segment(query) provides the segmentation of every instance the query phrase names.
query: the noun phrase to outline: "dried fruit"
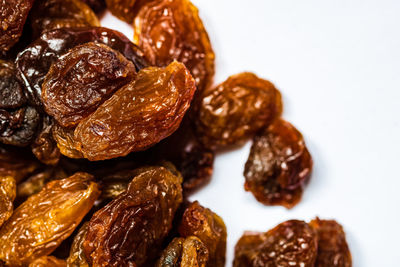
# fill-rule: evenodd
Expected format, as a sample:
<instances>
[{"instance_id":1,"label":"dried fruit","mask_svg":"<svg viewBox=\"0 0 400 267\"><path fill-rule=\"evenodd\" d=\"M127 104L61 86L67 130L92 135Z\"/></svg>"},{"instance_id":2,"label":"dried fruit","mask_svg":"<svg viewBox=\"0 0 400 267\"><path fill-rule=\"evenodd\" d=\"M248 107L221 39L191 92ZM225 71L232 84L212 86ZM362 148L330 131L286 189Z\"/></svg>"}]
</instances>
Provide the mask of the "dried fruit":
<instances>
[{"instance_id":1,"label":"dried fruit","mask_svg":"<svg viewBox=\"0 0 400 267\"><path fill-rule=\"evenodd\" d=\"M66 238L70 235L82 219L86 213L90 210L100 193L97 184L91 181L92 176L85 173L78 173L65 179L50 182L38 193L30 197L15 210L10 219L6 221L0 230L0 259L8 265L15 266L27 265L34 260L42 256L47 256Z\"/></svg>"},{"instance_id":2,"label":"dried fruit","mask_svg":"<svg viewBox=\"0 0 400 267\"><path fill-rule=\"evenodd\" d=\"M84 157L82 153L75 148L77 146L74 137L74 129L65 128L61 126L56 124L53 129L53 137L56 142L59 149L61 153L62 154L70 158L74 158L78 159Z\"/></svg>"},{"instance_id":3,"label":"dried fruit","mask_svg":"<svg viewBox=\"0 0 400 267\"><path fill-rule=\"evenodd\" d=\"M136 73L134 64L117 51L105 45L91 42L77 46L71 49L54 63L52 65L44 80L42 87L42 99L46 112L55 118L55 119L62 127L74 127L83 119L92 113L119 88L127 84L135 77Z\"/></svg>"},{"instance_id":4,"label":"dried fruit","mask_svg":"<svg viewBox=\"0 0 400 267\"><path fill-rule=\"evenodd\" d=\"M350 251L347 244L345 234L343 230L342 226L333 220L320 220L318 217L309 223L312 228L316 231L318 238L318 250L317 259L315 263L315 267L352 267L352 259Z\"/></svg>"},{"instance_id":5,"label":"dried fruit","mask_svg":"<svg viewBox=\"0 0 400 267\"><path fill-rule=\"evenodd\" d=\"M183 237L196 236L204 243L208 250L209 254L209 261L207 266L214 267L225 266L226 242L227 236L226 227L221 217L220 217L209 209L202 207L196 200L184 212L181 223L179 227L179 234Z\"/></svg>"},{"instance_id":6,"label":"dried fruit","mask_svg":"<svg viewBox=\"0 0 400 267\"><path fill-rule=\"evenodd\" d=\"M0 228L6 220L12 215L13 209L13 202L16 196L16 182L14 178L10 176L0 176Z\"/></svg>"},{"instance_id":7,"label":"dried fruit","mask_svg":"<svg viewBox=\"0 0 400 267\"><path fill-rule=\"evenodd\" d=\"M198 237L191 236L187 238L175 238L168 246L163 252L160 258L155 266L158 267L206 267L208 260L208 251L206 247L202 241Z\"/></svg>"},{"instance_id":8,"label":"dried fruit","mask_svg":"<svg viewBox=\"0 0 400 267\"><path fill-rule=\"evenodd\" d=\"M24 24L30 10L34 1L35 0L1 0L0 3L0 52L7 51L16 43L17 43L22 33Z\"/></svg>"},{"instance_id":9,"label":"dried fruit","mask_svg":"<svg viewBox=\"0 0 400 267\"><path fill-rule=\"evenodd\" d=\"M230 77L224 82L215 88L205 91L200 98L196 123L196 130L199 137L203 144L211 148L222 148L231 145L236 145L241 144L270 123L281 114L282 109L281 96L279 91L268 81L259 78L255 75L251 73L241 73Z\"/></svg>"},{"instance_id":10,"label":"dried fruit","mask_svg":"<svg viewBox=\"0 0 400 267\"><path fill-rule=\"evenodd\" d=\"M135 31L134 41L143 51L151 64L162 67L167 65L174 60L181 62L188 68L195 79L199 94L205 89L211 85L214 73L214 62L215 56L208 35L198 14L197 8L188 0L157 0L155 1L142 1L134 23Z\"/></svg>"},{"instance_id":11,"label":"dried fruit","mask_svg":"<svg viewBox=\"0 0 400 267\"><path fill-rule=\"evenodd\" d=\"M137 71L147 66L147 62L143 58L143 53L126 37L121 33L110 29L99 27L83 28L72 29L66 28L53 30L43 34L18 55L16 62L19 75L24 82L26 92L29 97L29 101L37 107L42 108L41 95L41 87L45 76L49 70L52 63L54 63L59 57L70 49L78 45L90 42L95 42L107 45L123 54L126 58L134 63Z\"/></svg>"},{"instance_id":12,"label":"dried fruit","mask_svg":"<svg viewBox=\"0 0 400 267\"><path fill-rule=\"evenodd\" d=\"M43 32L55 29L64 28L64 27L69 28L91 26L100 26L100 22L94 12L81 0L43 0L35 2L30 14L31 24L35 38L38 37Z\"/></svg>"},{"instance_id":13,"label":"dried fruit","mask_svg":"<svg viewBox=\"0 0 400 267\"><path fill-rule=\"evenodd\" d=\"M44 256L34 260L31 264L30 262L29 267L66 267L67 265L65 261L66 260L59 259L53 256Z\"/></svg>"},{"instance_id":14,"label":"dried fruit","mask_svg":"<svg viewBox=\"0 0 400 267\"><path fill-rule=\"evenodd\" d=\"M69 256L67 260L67 266L70 267L89 267L83 248L83 242L85 241L87 233L88 227L88 222L85 222L81 227L78 232L74 238L73 243L72 243Z\"/></svg>"},{"instance_id":15,"label":"dried fruit","mask_svg":"<svg viewBox=\"0 0 400 267\"><path fill-rule=\"evenodd\" d=\"M83 0L96 14L100 14L101 13L106 9L106 5L105 0Z\"/></svg>"},{"instance_id":16,"label":"dried fruit","mask_svg":"<svg viewBox=\"0 0 400 267\"><path fill-rule=\"evenodd\" d=\"M308 267L313 267L317 254L317 236L311 227L306 222L295 220L291 220L282 223L265 233L246 232L238 241L235 248L235 257L233 267L251 267L278 266L287 267L291 266Z\"/></svg>"},{"instance_id":17,"label":"dried fruit","mask_svg":"<svg viewBox=\"0 0 400 267\"><path fill-rule=\"evenodd\" d=\"M140 170L140 174L135 177L129 185L127 190L101 209L95 213L89 223L89 227L84 246L84 252L90 263L94 266L142 266L146 261L155 257L165 236L166 236L171 228L174 214L182 200L181 178L172 174L170 171L163 167L148 167Z\"/></svg>"},{"instance_id":18,"label":"dried fruit","mask_svg":"<svg viewBox=\"0 0 400 267\"><path fill-rule=\"evenodd\" d=\"M120 19L130 24L133 22L135 15L134 8L136 1L137 0L106 0L106 3L108 8L111 13Z\"/></svg>"},{"instance_id":19,"label":"dried fruit","mask_svg":"<svg viewBox=\"0 0 400 267\"><path fill-rule=\"evenodd\" d=\"M246 191L251 191L258 201L266 205L282 205L289 209L300 201L304 185L310 178L313 162L310 154L307 149L303 138L300 132L289 123L279 118L265 130L265 132L258 135L254 138L249 157L245 166L244 175L246 179L245 186Z\"/></svg>"},{"instance_id":20,"label":"dried fruit","mask_svg":"<svg viewBox=\"0 0 400 267\"><path fill-rule=\"evenodd\" d=\"M76 149L82 153L88 160L101 160L124 156L131 152L144 150L172 134L178 127L185 113L189 106L195 90L194 80L183 64L174 62L165 68L152 67L141 70L138 74L136 79L116 92L113 96L106 101L93 113L79 123L74 132L74 138L76 142Z\"/></svg>"}]
</instances>

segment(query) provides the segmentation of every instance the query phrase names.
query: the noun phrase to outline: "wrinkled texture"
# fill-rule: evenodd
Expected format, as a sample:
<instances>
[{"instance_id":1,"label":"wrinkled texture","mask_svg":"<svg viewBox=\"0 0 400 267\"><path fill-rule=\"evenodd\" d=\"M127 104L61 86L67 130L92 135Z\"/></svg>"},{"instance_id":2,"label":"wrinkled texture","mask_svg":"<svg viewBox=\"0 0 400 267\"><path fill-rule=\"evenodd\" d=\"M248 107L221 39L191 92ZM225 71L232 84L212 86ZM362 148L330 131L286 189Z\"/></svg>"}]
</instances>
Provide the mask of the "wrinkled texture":
<instances>
[{"instance_id":1,"label":"wrinkled texture","mask_svg":"<svg viewBox=\"0 0 400 267\"><path fill-rule=\"evenodd\" d=\"M124 156L131 152L144 150L170 135L178 128L185 113L189 106L196 88L192 77L183 64L174 62L165 68L150 67L139 71L136 79L116 92L111 98L106 101L93 113L79 123L74 132L74 138L76 142L76 149L82 153L88 160L101 160Z\"/></svg>"},{"instance_id":2,"label":"wrinkled texture","mask_svg":"<svg viewBox=\"0 0 400 267\"><path fill-rule=\"evenodd\" d=\"M88 222L85 222L81 227L78 232L74 238L73 243L72 243L69 256L67 260L67 266L70 267L89 267L83 248L83 242L85 241L87 233L88 227Z\"/></svg>"},{"instance_id":3,"label":"wrinkled texture","mask_svg":"<svg viewBox=\"0 0 400 267\"><path fill-rule=\"evenodd\" d=\"M29 102L42 110L41 93L41 87L45 76L49 70L52 63L54 63L59 57L70 49L78 45L90 42L102 43L118 51L135 64L136 70L140 70L148 65L146 61L143 57L143 53L126 37L120 32L101 27L89 27L72 29L66 28L53 30L43 34L35 41L19 54L16 60L18 74L24 82L26 92L29 97Z\"/></svg>"},{"instance_id":4,"label":"wrinkled texture","mask_svg":"<svg viewBox=\"0 0 400 267\"><path fill-rule=\"evenodd\" d=\"M108 9L113 15L126 22L130 24L132 24L135 17L134 7L136 2L136 0L105 0Z\"/></svg>"},{"instance_id":5,"label":"wrinkled texture","mask_svg":"<svg viewBox=\"0 0 400 267\"><path fill-rule=\"evenodd\" d=\"M59 259L53 256L44 256L34 260L31 264L30 262L29 267L66 267L67 265L65 261L66 260Z\"/></svg>"},{"instance_id":6,"label":"wrinkled texture","mask_svg":"<svg viewBox=\"0 0 400 267\"><path fill-rule=\"evenodd\" d=\"M33 154L42 162L47 165L56 165L59 161L61 154L59 149L57 146L57 142L54 140L52 131L54 126L54 122L52 118L47 115L42 115L42 122L40 126L41 127L36 137L33 141L31 145L31 149Z\"/></svg>"},{"instance_id":7,"label":"wrinkled texture","mask_svg":"<svg viewBox=\"0 0 400 267\"><path fill-rule=\"evenodd\" d=\"M208 251L206 247L201 240L193 236L186 238L175 238L168 246L163 252L155 267L206 267L208 260Z\"/></svg>"},{"instance_id":8,"label":"wrinkled texture","mask_svg":"<svg viewBox=\"0 0 400 267\"><path fill-rule=\"evenodd\" d=\"M90 210L100 193L97 184L91 181L92 177L88 174L84 173L78 173L65 179L50 182L38 193L30 197L16 209L8 221L3 226L0 230L0 259L10 266L23 266L40 257L49 255L60 243L70 235L88 211Z\"/></svg>"},{"instance_id":9,"label":"wrinkled texture","mask_svg":"<svg viewBox=\"0 0 400 267\"><path fill-rule=\"evenodd\" d=\"M199 94L205 89L211 85L214 74L214 62L215 56L207 33L201 20L198 15L198 9L188 0L157 0L153 1L144 1L140 2L140 8L135 20L134 26L135 30L134 42L142 49L146 57L152 65L161 66L166 66L174 60L181 62L188 68L195 79Z\"/></svg>"},{"instance_id":10,"label":"wrinkled texture","mask_svg":"<svg viewBox=\"0 0 400 267\"><path fill-rule=\"evenodd\" d=\"M66 27L67 28L91 26L95 27L100 26L100 22L94 12L82 0L39 0L34 3L30 15L31 25L35 37L38 37L42 32Z\"/></svg>"},{"instance_id":11,"label":"wrinkled texture","mask_svg":"<svg viewBox=\"0 0 400 267\"><path fill-rule=\"evenodd\" d=\"M83 0L96 14L100 14L101 13L106 9L106 5L105 0Z\"/></svg>"},{"instance_id":12,"label":"wrinkled texture","mask_svg":"<svg viewBox=\"0 0 400 267\"><path fill-rule=\"evenodd\" d=\"M140 170L140 174L135 177L129 185L127 190L101 209L95 213L89 223L89 227L84 246L84 251L89 262L95 266L141 266L148 260L156 256L158 250L164 238L170 230L174 214L182 200L181 178L174 175L164 167L148 167Z\"/></svg>"},{"instance_id":13,"label":"wrinkled texture","mask_svg":"<svg viewBox=\"0 0 400 267\"><path fill-rule=\"evenodd\" d=\"M92 113L117 90L128 83L135 77L136 73L134 64L117 51L105 45L91 42L73 48L63 55L51 66L49 71L45 77L42 87L42 99L46 112L54 118L62 127L74 127L83 119Z\"/></svg>"},{"instance_id":14,"label":"wrinkled texture","mask_svg":"<svg viewBox=\"0 0 400 267\"><path fill-rule=\"evenodd\" d=\"M221 267L225 266L226 246L227 234L226 227L221 217L220 217L209 209L202 207L196 200L185 210L179 228L179 234L183 237L196 236L204 243L208 250L209 254L209 261L207 266L212 267Z\"/></svg>"},{"instance_id":15,"label":"wrinkled texture","mask_svg":"<svg viewBox=\"0 0 400 267\"><path fill-rule=\"evenodd\" d=\"M0 228L6 220L12 215L13 209L13 202L16 196L16 182L14 178L10 176L0 176Z\"/></svg>"},{"instance_id":16,"label":"wrinkled texture","mask_svg":"<svg viewBox=\"0 0 400 267\"><path fill-rule=\"evenodd\" d=\"M24 95L22 86L20 82L17 78L15 64L10 61L0 60L0 109L10 109L17 108L22 106L26 103L26 99Z\"/></svg>"},{"instance_id":17,"label":"wrinkled texture","mask_svg":"<svg viewBox=\"0 0 400 267\"><path fill-rule=\"evenodd\" d=\"M311 227L303 221L291 220L282 223L265 233L254 233L250 232L246 233L240 238L235 247L235 255L233 267L274 267L278 266L283 267L313 267L317 254L317 238L315 233Z\"/></svg>"},{"instance_id":18,"label":"wrinkled texture","mask_svg":"<svg viewBox=\"0 0 400 267\"><path fill-rule=\"evenodd\" d=\"M84 157L82 153L75 148L77 146L74 137L74 129L71 129L63 127L57 124L56 124L53 129L53 137L61 153L62 154L70 158L74 158L77 159L82 158Z\"/></svg>"},{"instance_id":19,"label":"wrinkled texture","mask_svg":"<svg viewBox=\"0 0 400 267\"><path fill-rule=\"evenodd\" d=\"M0 52L7 51L16 43L17 43L22 33L25 22L34 0L0 0Z\"/></svg>"},{"instance_id":20,"label":"wrinkled texture","mask_svg":"<svg viewBox=\"0 0 400 267\"><path fill-rule=\"evenodd\" d=\"M255 75L251 73L241 73L230 77L224 82L216 87L208 90L203 93L200 98L196 123L196 130L200 139L206 147L213 148L222 148L232 145L240 145L270 123L282 113L281 93L268 81L259 78Z\"/></svg>"},{"instance_id":21,"label":"wrinkled texture","mask_svg":"<svg viewBox=\"0 0 400 267\"><path fill-rule=\"evenodd\" d=\"M251 191L258 201L266 205L281 205L290 208L297 204L300 201L304 185L309 179L311 174L313 162L310 154L308 151L301 133L289 123L279 118L263 132L254 138L249 157L245 166L244 175L246 179L245 186L246 191Z\"/></svg>"},{"instance_id":22,"label":"wrinkled texture","mask_svg":"<svg viewBox=\"0 0 400 267\"><path fill-rule=\"evenodd\" d=\"M314 267L352 267L352 259L350 251L348 247L345 235L342 226L333 220L321 220L317 217L308 224L314 229L317 234L318 238L318 253L316 262Z\"/></svg>"}]
</instances>

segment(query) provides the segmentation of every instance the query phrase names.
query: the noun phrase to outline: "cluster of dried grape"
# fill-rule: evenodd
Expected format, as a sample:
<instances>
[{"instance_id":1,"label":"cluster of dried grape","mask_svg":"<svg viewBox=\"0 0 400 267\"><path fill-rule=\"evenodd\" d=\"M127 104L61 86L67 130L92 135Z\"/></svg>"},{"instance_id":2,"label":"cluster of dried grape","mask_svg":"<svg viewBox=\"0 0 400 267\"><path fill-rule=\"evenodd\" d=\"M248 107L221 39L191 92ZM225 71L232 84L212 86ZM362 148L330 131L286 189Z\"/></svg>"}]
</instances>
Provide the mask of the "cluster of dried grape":
<instances>
[{"instance_id":1,"label":"cluster of dried grape","mask_svg":"<svg viewBox=\"0 0 400 267\"><path fill-rule=\"evenodd\" d=\"M227 234L224 222L218 215L196 202L190 203L185 199L189 194L208 183L212 175L215 153L219 150L239 145L253 137L253 144L244 172L246 190L251 191L257 200L267 205L280 205L291 208L300 201L304 185L310 177L312 161L301 134L289 123L280 118L282 111L281 93L271 83L247 72L234 75L218 86L212 87L214 72L214 53L207 33L194 5L188 0L0 0L0 265L13 266L224 266ZM310 225L297 221L285 223L264 234L245 235L237 245L234 266L292 266L293 261L300 266L350 266L351 260L341 227L334 222L315 220ZM98 16L107 8L115 15L134 26L135 34L133 43L121 33L100 26Z\"/></svg>"}]
</instances>

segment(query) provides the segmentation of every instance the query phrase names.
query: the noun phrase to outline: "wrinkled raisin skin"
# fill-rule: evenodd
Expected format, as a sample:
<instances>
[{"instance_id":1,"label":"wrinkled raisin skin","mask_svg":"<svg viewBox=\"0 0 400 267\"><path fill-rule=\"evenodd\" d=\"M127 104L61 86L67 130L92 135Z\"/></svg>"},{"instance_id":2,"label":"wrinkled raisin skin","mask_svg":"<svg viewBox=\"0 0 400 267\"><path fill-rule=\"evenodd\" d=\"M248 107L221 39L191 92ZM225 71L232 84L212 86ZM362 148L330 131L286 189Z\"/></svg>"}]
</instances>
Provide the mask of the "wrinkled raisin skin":
<instances>
[{"instance_id":1,"label":"wrinkled raisin skin","mask_svg":"<svg viewBox=\"0 0 400 267\"><path fill-rule=\"evenodd\" d=\"M235 257L233 267L271 267L278 266L287 267L291 266L306 267L313 267L317 254L317 236L311 227L306 222L295 220L291 220L280 224L274 228L265 233L246 233L240 238L235 247Z\"/></svg>"},{"instance_id":2,"label":"wrinkled raisin skin","mask_svg":"<svg viewBox=\"0 0 400 267\"><path fill-rule=\"evenodd\" d=\"M53 256L44 256L34 260L31 264L30 262L29 267L67 267L67 262L66 264L65 260L59 259Z\"/></svg>"},{"instance_id":3,"label":"wrinkled raisin skin","mask_svg":"<svg viewBox=\"0 0 400 267\"><path fill-rule=\"evenodd\" d=\"M105 45L91 42L74 47L52 64L49 71L45 77L42 87L42 99L46 112L54 118L62 127L74 127L83 119L92 113L119 88L125 85L135 77L136 73L134 64L117 51Z\"/></svg>"},{"instance_id":4,"label":"wrinkled raisin skin","mask_svg":"<svg viewBox=\"0 0 400 267\"><path fill-rule=\"evenodd\" d=\"M158 0L154 1L140 2L139 10L135 20L135 32L134 41L142 49L150 63L157 66L166 66L174 60L181 62L188 68L195 79L198 90L196 95L201 93L205 89L211 85L214 74L214 62L215 56L208 35L198 14L197 8L188 0Z\"/></svg>"},{"instance_id":5,"label":"wrinkled raisin skin","mask_svg":"<svg viewBox=\"0 0 400 267\"><path fill-rule=\"evenodd\" d=\"M88 229L89 222L85 222L81 227L78 232L74 238L73 243L72 243L69 256L67 260L68 267L89 267L83 248L83 242L85 241Z\"/></svg>"},{"instance_id":6,"label":"wrinkled raisin skin","mask_svg":"<svg viewBox=\"0 0 400 267\"><path fill-rule=\"evenodd\" d=\"M130 24L132 24L135 16L134 8L136 1L137 0L105 0L107 6L111 13L120 19Z\"/></svg>"},{"instance_id":7,"label":"wrinkled raisin skin","mask_svg":"<svg viewBox=\"0 0 400 267\"><path fill-rule=\"evenodd\" d=\"M230 77L224 82L216 87L205 91L200 98L196 123L196 130L200 139L205 146L211 148L222 148L234 145L240 145L270 123L281 114L282 109L281 96L279 91L268 81L259 78L255 75L251 73L241 73Z\"/></svg>"},{"instance_id":8,"label":"wrinkled raisin skin","mask_svg":"<svg viewBox=\"0 0 400 267\"><path fill-rule=\"evenodd\" d=\"M6 220L12 215L13 209L13 202L16 196L16 182L14 178L10 176L0 176L0 228Z\"/></svg>"},{"instance_id":9,"label":"wrinkled raisin skin","mask_svg":"<svg viewBox=\"0 0 400 267\"><path fill-rule=\"evenodd\" d=\"M89 227L84 246L84 251L89 262L95 266L148 266L143 264L157 255L162 242L172 227L172 222L175 212L182 201L181 178L174 175L169 171L163 167L148 167L142 169L129 185L127 190L100 210L95 213L89 223Z\"/></svg>"},{"instance_id":10,"label":"wrinkled raisin skin","mask_svg":"<svg viewBox=\"0 0 400 267\"><path fill-rule=\"evenodd\" d=\"M281 205L290 208L297 204L300 200L303 191L303 187L310 178L313 164L312 159L301 134L296 128L289 123L279 118L262 133L254 137L253 144L251 148L250 154L245 166L244 175L246 179L245 186L246 191L251 191L258 201L266 205Z\"/></svg>"}]
</instances>

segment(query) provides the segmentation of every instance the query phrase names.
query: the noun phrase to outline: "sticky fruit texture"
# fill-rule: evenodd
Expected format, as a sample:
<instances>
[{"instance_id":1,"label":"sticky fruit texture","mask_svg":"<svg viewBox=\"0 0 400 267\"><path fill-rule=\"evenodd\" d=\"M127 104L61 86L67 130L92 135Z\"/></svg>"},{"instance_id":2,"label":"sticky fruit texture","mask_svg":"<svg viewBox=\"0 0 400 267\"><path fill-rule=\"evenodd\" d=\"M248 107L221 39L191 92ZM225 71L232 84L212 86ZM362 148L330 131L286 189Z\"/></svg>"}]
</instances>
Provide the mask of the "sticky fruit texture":
<instances>
[{"instance_id":1,"label":"sticky fruit texture","mask_svg":"<svg viewBox=\"0 0 400 267\"><path fill-rule=\"evenodd\" d=\"M313 267L317 254L317 236L311 227L306 222L295 220L290 220L280 224L274 228L265 233L261 233L247 232L240 238L235 247L235 255L233 267L271 267L278 266L287 267L291 266L306 267Z\"/></svg>"},{"instance_id":2,"label":"sticky fruit texture","mask_svg":"<svg viewBox=\"0 0 400 267\"><path fill-rule=\"evenodd\" d=\"M0 60L0 142L16 146L28 146L34 138L40 121L39 115L35 108L28 105L22 86L17 77L17 72L13 62L9 61Z\"/></svg>"},{"instance_id":3,"label":"sticky fruit texture","mask_svg":"<svg viewBox=\"0 0 400 267\"><path fill-rule=\"evenodd\" d=\"M244 175L245 177L245 189L253 194L258 201L266 205L281 205L290 208L297 204L300 201L305 183L309 180L311 174L313 163L311 156L306 146L302 135L293 125L279 118L273 123L262 133L254 137L249 157L245 165Z\"/></svg>"},{"instance_id":4,"label":"sticky fruit texture","mask_svg":"<svg viewBox=\"0 0 400 267\"><path fill-rule=\"evenodd\" d=\"M200 139L204 145L210 148L222 148L233 145L240 145L245 141L270 123L276 118L280 116L282 110L281 95L274 85L268 81L259 78L254 74L245 72L229 77L226 81L214 88L205 91L201 96L199 101L198 112L196 123L196 131Z\"/></svg>"},{"instance_id":5,"label":"sticky fruit texture","mask_svg":"<svg viewBox=\"0 0 400 267\"><path fill-rule=\"evenodd\" d=\"M126 37L122 33L109 29L101 27L89 27L85 28L65 28L52 30L42 34L37 40L32 43L24 50L18 54L16 62L18 73L24 83L25 93L29 96L28 100L40 110L42 110L41 91L41 87L44 79L52 64L62 55L75 46L90 42L102 43L118 51L128 59L134 63L137 71L147 66L147 62L143 57L143 53Z\"/></svg>"},{"instance_id":6,"label":"sticky fruit texture","mask_svg":"<svg viewBox=\"0 0 400 267\"><path fill-rule=\"evenodd\" d=\"M134 5L135 7L136 0L106 0L106 3L107 7L112 14L122 20L130 24L132 24L135 16L134 9Z\"/></svg>"},{"instance_id":7,"label":"sticky fruit texture","mask_svg":"<svg viewBox=\"0 0 400 267\"><path fill-rule=\"evenodd\" d=\"M75 148L77 146L74 137L74 129L66 128L56 124L53 129L53 137L60 151L60 153L70 158L78 159L84 157L82 153Z\"/></svg>"},{"instance_id":8,"label":"sticky fruit texture","mask_svg":"<svg viewBox=\"0 0 400 267\"><path fill-rule=\"evenodd\" d=\"M53 256L44 256L35 260L29 264L29 267L67 267L65 260L59 259Z\"/></svg>"},{"instance_id":9,"label":"sticky fruit texture","mask_svg":"<svg viewBox=\"0 0 400 267\"><path fill-rule=\"evenodd\" d=\"M179 234L183 237L196 236L204 243L208 250L209 256L208 266L213 267L221 267L225 266L226 244L227 234L225 225L221 217L220 217L209 209L202 206L195 200L184 212L179 228Z\"/></svg>"},{"instance_id":10,"label":"sticky fruit texture","mask_svg":"<svg viewBox=\"0 0 400 267\"><path fill-rule=\"evenodd\" d=\"M74 238L73 243L72 243L69 256L67 260L67 266L70 267L89 267L83 248L83 242L85 241L87 233L88 227L88 222L85 222L81 227L78 232Z\"/></svg>"},{"instance_id":11,"label":"sticky fruit texture","mask_svg":"<svg viewBox=\"0 0 400 267\"><path fill-rule=\"evenodd\" d=\"M208 260L208 251L206 247L202 241L198 237L191 236L187 238L175 238L162 253L160 258L155 266L158 267L206 267Z\"/></svg>"},{"instance_id":12,"label":"sticky fruit texture","mask_svg":"<svg viewBox=\"0 0 400 267\"><path fill-rule=\"evenodd\" d=\"M14 178L10 176L0 176L0 228L6 220L12 215L13 209L13 202L16 196L16 182Z\"/></svg>"},{"instance_id":13,"label":"sticky fruit texture","mask_svg":"<svg viewBox=\"0 0 400 267\"><path fill-rule=\"evenodd\" d=\"M84 242L84 251L89 263L95 266L146 266L145 262L154 258L158 253L163 240L170 230L172 226L172 222L175 212L182 201L182 197L181 178L173 174L164 167L148 167L140 170L140 174L135 177L129 185L127 190L94 214L90 221L86 239Z\"/></svg>"},{"instance_id":14,"label":"sticky fruit texture","mask_svg":"<svg viewBox=\"0 0 400 267\"><path fill-rule=\"evenodd\" d=\"M97 14L101 14L106 9L106 5L105 0L82 0Z\"/></svg>"},{"instance_id":15,"label":"sticky fruit texture","mask_svg":"<svg viewBox=\"0 0 400 267\"><path fill-rule=\"evenodd\" d=\"M88 211L90 210L100 193L98 186L95 182L91 181L93 177L85 173L77 173L65 179L50 182L38 193L30 197L16 209L10 218L5 222L0 230L0 259L10 266L23 266L27 265L34 260L40 257L49 255L59 244L71 234Z\"/></svg>"},{"instance_id":16,"label":"sticky fruit texture","mask_svg":"<svg viewBox=\"0 0 400 267\"><path fill-rule=\"evenodd\" d=\"M96 27L101 25L96 15L90 7L81 0L43 0L35 2L32 8L30 18L34 36L37 37L43 32L55 29L64 28L72 28L90 26Z\"/></svg>"},{"instance_id":17,"label":"sticky fruit texture","mask_svg":"<svg viewBox=\"0 0 400 267\"><path fill-rule=\"evenodd\" d=\"M118 89L128 83L135 77L136 73L134 64L128 60L120 53L103 44L98 44L92 42L74 47L52 64L49 71L45 77L42 87L42 99L46 112L54 118L62 127L74 127L82 120L93 112Z\"/></svg>"},{"instance_id":18,"label":"sticky fruit texture","mask_svg":"<svg viewBox=\"0 0 400 267\"><path fill-rule=\"evenodd\" d=\"M318 217L309 223L312 228L314 229L317 234L318 238L318 250L317 259L315 263L315 267L352 267L352 259L350 251L348 247L346 239L345 234L341 225L333 220L320 220Z\"/></svg>"},{"instance_id":19,"label":"sticky fruit texture","mask_svg":"<svg viewBox=\"0 0 400 267\"><path fill-rule=\"evenodd\" d=\"M15 43L17 43L22 33L25 22L34 0L1 0L0 3L0 52L4 52L9 50Z\"/></svg>"},{"instance_id":20,"label":"sticky fruit texture","mask_svg":"<svg viewBox=\"0 0 400 267\"><path fill-rule=\"evenodd\" d=\"M214 66L215 56L207 33L201 20L198 15L198 9L188 0L156 0L154 1L141 1L139 11L135 19L134 24L135 34L134 41L143 51L146 57L152 65L160 66L166 66L174 60L181 62L188 68L195 79L199 94L205 89L211 85L215 71Z\"/></svg>"},{"instance_id":21,"label":"sticky fruit texture","mask_svg":"<svg viewBox=\"0 0 400 267\"><path fill-rule=\"evenodd\" d=\"M82 153L88 160L104 160L124 156L131 152L144 150L172 134L179 126L183 117L189 106L196 88L192 77L184 65L178 62L173 62L165 68L150 67L139 71L135 80L121 88L106 101L93 113L79 123L74 132L74 138L77 143L76 149Z\"/></svg>"}]
</instances>

